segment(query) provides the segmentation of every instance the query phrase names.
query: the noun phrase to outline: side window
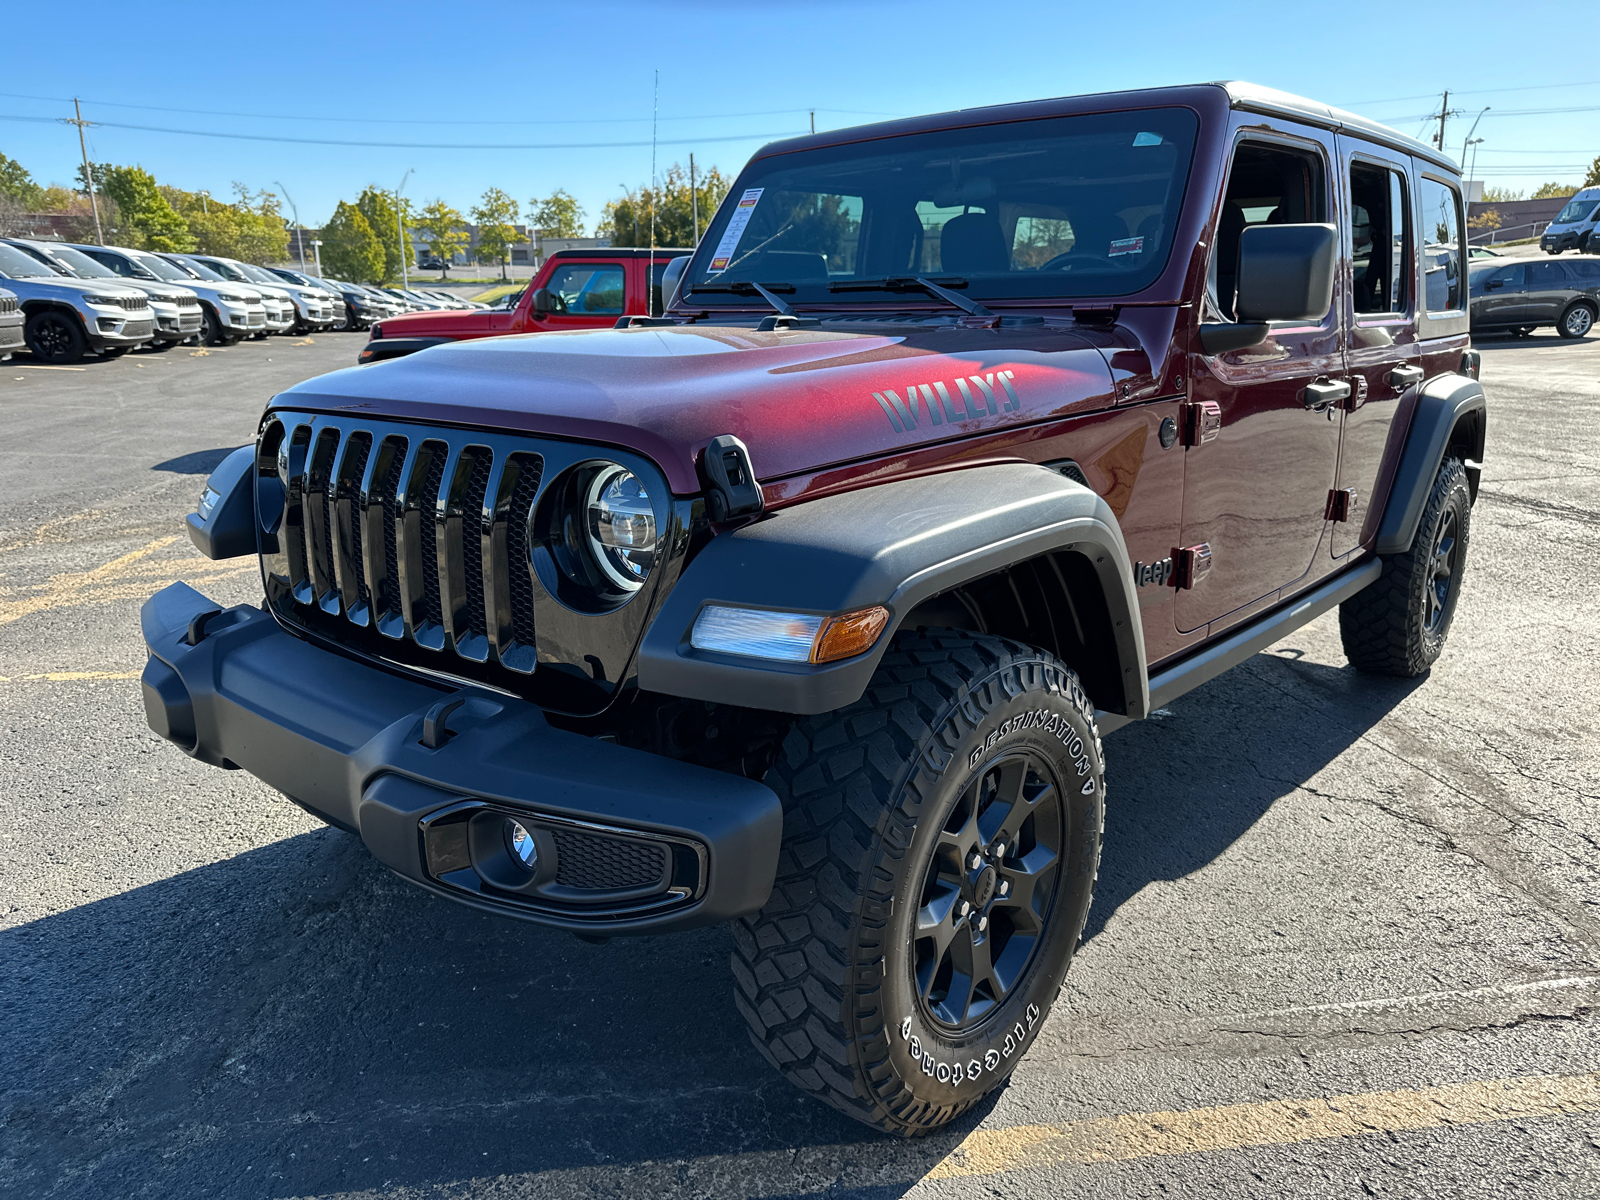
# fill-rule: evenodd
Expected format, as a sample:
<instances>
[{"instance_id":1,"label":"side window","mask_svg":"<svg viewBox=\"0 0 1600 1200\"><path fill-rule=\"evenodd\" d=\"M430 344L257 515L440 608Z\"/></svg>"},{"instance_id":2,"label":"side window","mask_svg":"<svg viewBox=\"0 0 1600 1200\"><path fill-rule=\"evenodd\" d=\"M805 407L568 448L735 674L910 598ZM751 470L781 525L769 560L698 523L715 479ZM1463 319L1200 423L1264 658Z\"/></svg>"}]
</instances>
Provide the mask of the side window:
<instances>
[{"instance_id":1,"label":"side window","mask_svg":"<svg viewBox=\"0 0 1600 1200\"><path fill-rule=\"evenodd\" d=\"M1558 262L1530 262L1525 265L1529 290L1543 290L1564 288L1570 285L1572 278L1568 270L1569 264Z\"/></svg>"},{"instance_id":2,"label":"side window","mask_svg":"<svg viewBox=\"0 0 1600 1200\"><path fill-rule=\"evenodd\" d=\"M1517 263L1497 268L1489 274L1485 280L1485 290L1502 289L1512 289L1521 285L1523 276L1523 264Z\"/></svg>"},{"instance_id":3,"label":"side window","mask_svg":"<svg viewBox=\"0 0 1600 1200\"><path fill-rule=\"evenodd\" d=\"M1354 310L1357 314L1404 313L1408 306L1407 208L1402 175L1388 168L1358 162L1352 164L1350 176Z\"/></svg>"},{"instance_id":4,"label":"side window","mask_svg":"<svg viewBox=\"0 0 1600 1200\"><path fill-rule=\"evenodd\" d=\"M623 265L614 263L572 263L556 268L545 287L562 302L560 310L573 315L619 315L623 313L625 292Z\"/></svg>"},{"instance_id":5,"label":"side window","mask_svg":"<svg viewBox=\"0 0 1600 1200\"><path fill-rule=\"evenodd\" d=\"M1424 301L1430 314L1463 309L1461 257L1461 219L1459 194L1452 186L1430 178L1420 180L1424 266Z\"/></svg>"},{"instance_id":6,"label":"side window","mask_svg":"<svg viewBox=\"0 0 1600 1200\"><path fill-rule=\"evenodd\" d=\"M1244 229L1254 224L1317 223L1327 220L1326 181L1320 157L1310 153L1262 143L1242 142L1236 152L1220 217L1211 264L1210 287L1215 306L1228 318L1233 320L1240 241Z\"/></svg>"},{"instance_id":7,"label":"side window","mask_svg":"<svg viewBox=\"0 0 1600 1200\"><path fill-rule=\"evenodd\" d=\"M119 275L126 277L133 277L134 273L130 265L120 256L103 252L87 251L88 256Z\"/></svg>"},{"instance_id":8,"label":"side window","mask_svg":"<svg viewBox=\"0 0 1600 1200\"><path fill-rule=\"evenodd\" d=\"M1600 282L1600 259L1588 258L1590 259L1575 259L1564 264L1582 286L1592 286Z\"/></svg>"}]
</instances>

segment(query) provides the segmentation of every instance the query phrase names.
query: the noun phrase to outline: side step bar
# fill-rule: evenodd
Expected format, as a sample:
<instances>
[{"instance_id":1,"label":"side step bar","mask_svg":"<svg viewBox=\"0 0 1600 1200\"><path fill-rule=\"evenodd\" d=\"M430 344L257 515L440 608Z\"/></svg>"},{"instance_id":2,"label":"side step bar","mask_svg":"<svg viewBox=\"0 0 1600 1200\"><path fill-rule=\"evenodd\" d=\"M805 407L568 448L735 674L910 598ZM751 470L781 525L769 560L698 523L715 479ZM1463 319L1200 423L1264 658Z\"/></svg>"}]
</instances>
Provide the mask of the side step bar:
<instances>
[{"instance_id":1,"label":"side step bar","mask_svg":"<svg viewBox=\"0 0 1600 1200\"><path fill-rule=\"evenodd\" d=\"M1150 710L1161 708L1254 655L1376 581L1382 573L1382 562L1374 557L1324 583L1179 662L1149 676ZM1103 736L1129 723L1127 716L1099 711L1096 719Z\"/></svg>"}]
</instances>

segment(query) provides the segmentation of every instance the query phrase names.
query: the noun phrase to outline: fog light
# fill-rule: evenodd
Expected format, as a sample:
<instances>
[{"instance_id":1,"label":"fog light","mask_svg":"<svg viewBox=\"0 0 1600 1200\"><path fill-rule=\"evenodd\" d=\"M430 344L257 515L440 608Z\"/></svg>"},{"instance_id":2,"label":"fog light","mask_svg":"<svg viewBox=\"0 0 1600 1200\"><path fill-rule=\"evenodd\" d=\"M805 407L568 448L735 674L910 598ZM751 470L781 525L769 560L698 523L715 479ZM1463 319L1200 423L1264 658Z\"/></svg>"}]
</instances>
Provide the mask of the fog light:
<instances>
[{"instance_id":1,"label":"fog light","mask_svg":"<svg viewBox=\"0 0 1600 1200\"><path fill-rule=\"evenodd\" d=\"M538 855L536 843L531 833L519 822L513 819L507 819L505 829L507 846L512 858L531 872L537 868Z\"/></svg>"}]
</instances>

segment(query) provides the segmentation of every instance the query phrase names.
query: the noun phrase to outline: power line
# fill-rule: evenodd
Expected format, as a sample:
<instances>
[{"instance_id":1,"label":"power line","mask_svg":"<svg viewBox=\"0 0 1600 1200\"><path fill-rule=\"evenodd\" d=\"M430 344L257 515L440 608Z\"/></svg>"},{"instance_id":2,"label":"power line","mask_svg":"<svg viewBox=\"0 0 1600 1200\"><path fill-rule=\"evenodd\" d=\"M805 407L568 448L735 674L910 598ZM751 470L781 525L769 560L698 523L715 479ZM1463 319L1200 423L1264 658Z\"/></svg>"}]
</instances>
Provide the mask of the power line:
<instances>
[{"instance_id":1,"label":"power line","mask_svg":"<svg viewBox=\"0 0 1600 1200\"><path fill-rule=\"evenodd\" d=\"M98 106L197 115L263 119L277 121L310 121L349 124L507 126L640 124L648 119L633 117L565 119L504 120L421 118L375 118L316 115L296 115L240 112L228 110L203 110L179 107L132 104L124 102L84 100ZM859 110L797 108L788 110L672 116L662 116L660 121L681 121L740 119L821 112L839 115L899 117L907 114ZM0 92L0 97L15 98L64 103L72 102L71 98Z\"/></svg>"},{"instance_id":2,"label":"power line","mask_svg":"<svg viewBox=\"0 0 1600 1200\"><path fill-rule=\"evenodd\" d=\"M220 139L349 147L472 150L548 150L634 148L650 146L650 140L562 143L431 143L309 138L183 129L106 121L100 121L99 126L128 130ZM785 130L776 132L747 133L738 135L684 138L658 143L662 145L695 145L761 140L799 136L804 130ZM55 123L57 119L13 114L0 114L0 120L40 123Z\"/></svg>"},{"instance_id":3,"label":"power line","mask_svg":"<svg viewBox=\"0 0 1600 1200\"><path fill-rule=\"evenodd\" d=\"M1536 90L1547 90L1574 87L1587 87L1600 86L1600 81L1588 81L1584 82L1525 86L1509 88L1465 90L1455 93L1460 96L1491 95ZM1394 97L1378 100L1369 100L1339 103L1336 107L1351 107L1357 105L1368 105L1392 103L1418 99L1431 99L1435 92L1417 95Z\"/></svg>"}]
</instances>

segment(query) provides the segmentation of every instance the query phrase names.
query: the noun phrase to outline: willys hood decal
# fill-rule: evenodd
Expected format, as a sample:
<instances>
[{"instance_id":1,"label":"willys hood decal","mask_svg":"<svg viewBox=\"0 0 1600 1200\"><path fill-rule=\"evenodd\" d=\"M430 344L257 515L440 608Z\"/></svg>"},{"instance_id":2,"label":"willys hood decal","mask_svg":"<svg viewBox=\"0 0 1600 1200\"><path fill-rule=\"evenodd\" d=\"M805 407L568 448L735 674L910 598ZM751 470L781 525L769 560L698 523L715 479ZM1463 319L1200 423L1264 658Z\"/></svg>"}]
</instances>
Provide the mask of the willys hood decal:
<instances>
[{"instance_id":1,"label":"willys hood decal","mask_svg":"<svg viewBox=\"0 0 1600 1200\"><path fill-rule=\"evenodd\" d=\"M404 358L339 371L298 385L275 398L273 407L344 412L534 433L623 446L658 462L676 494L700 492L694 461L710 438L729 432L747 443L758 479L766 482L807 471L1108 406L1113 402L1112 374L1102 353L1074 331L1046 326L990 329L955 326L889 326L885 332L769 331L708 325L602 331L549 332L441 345Z\"/></svg>"}]
</instances>

